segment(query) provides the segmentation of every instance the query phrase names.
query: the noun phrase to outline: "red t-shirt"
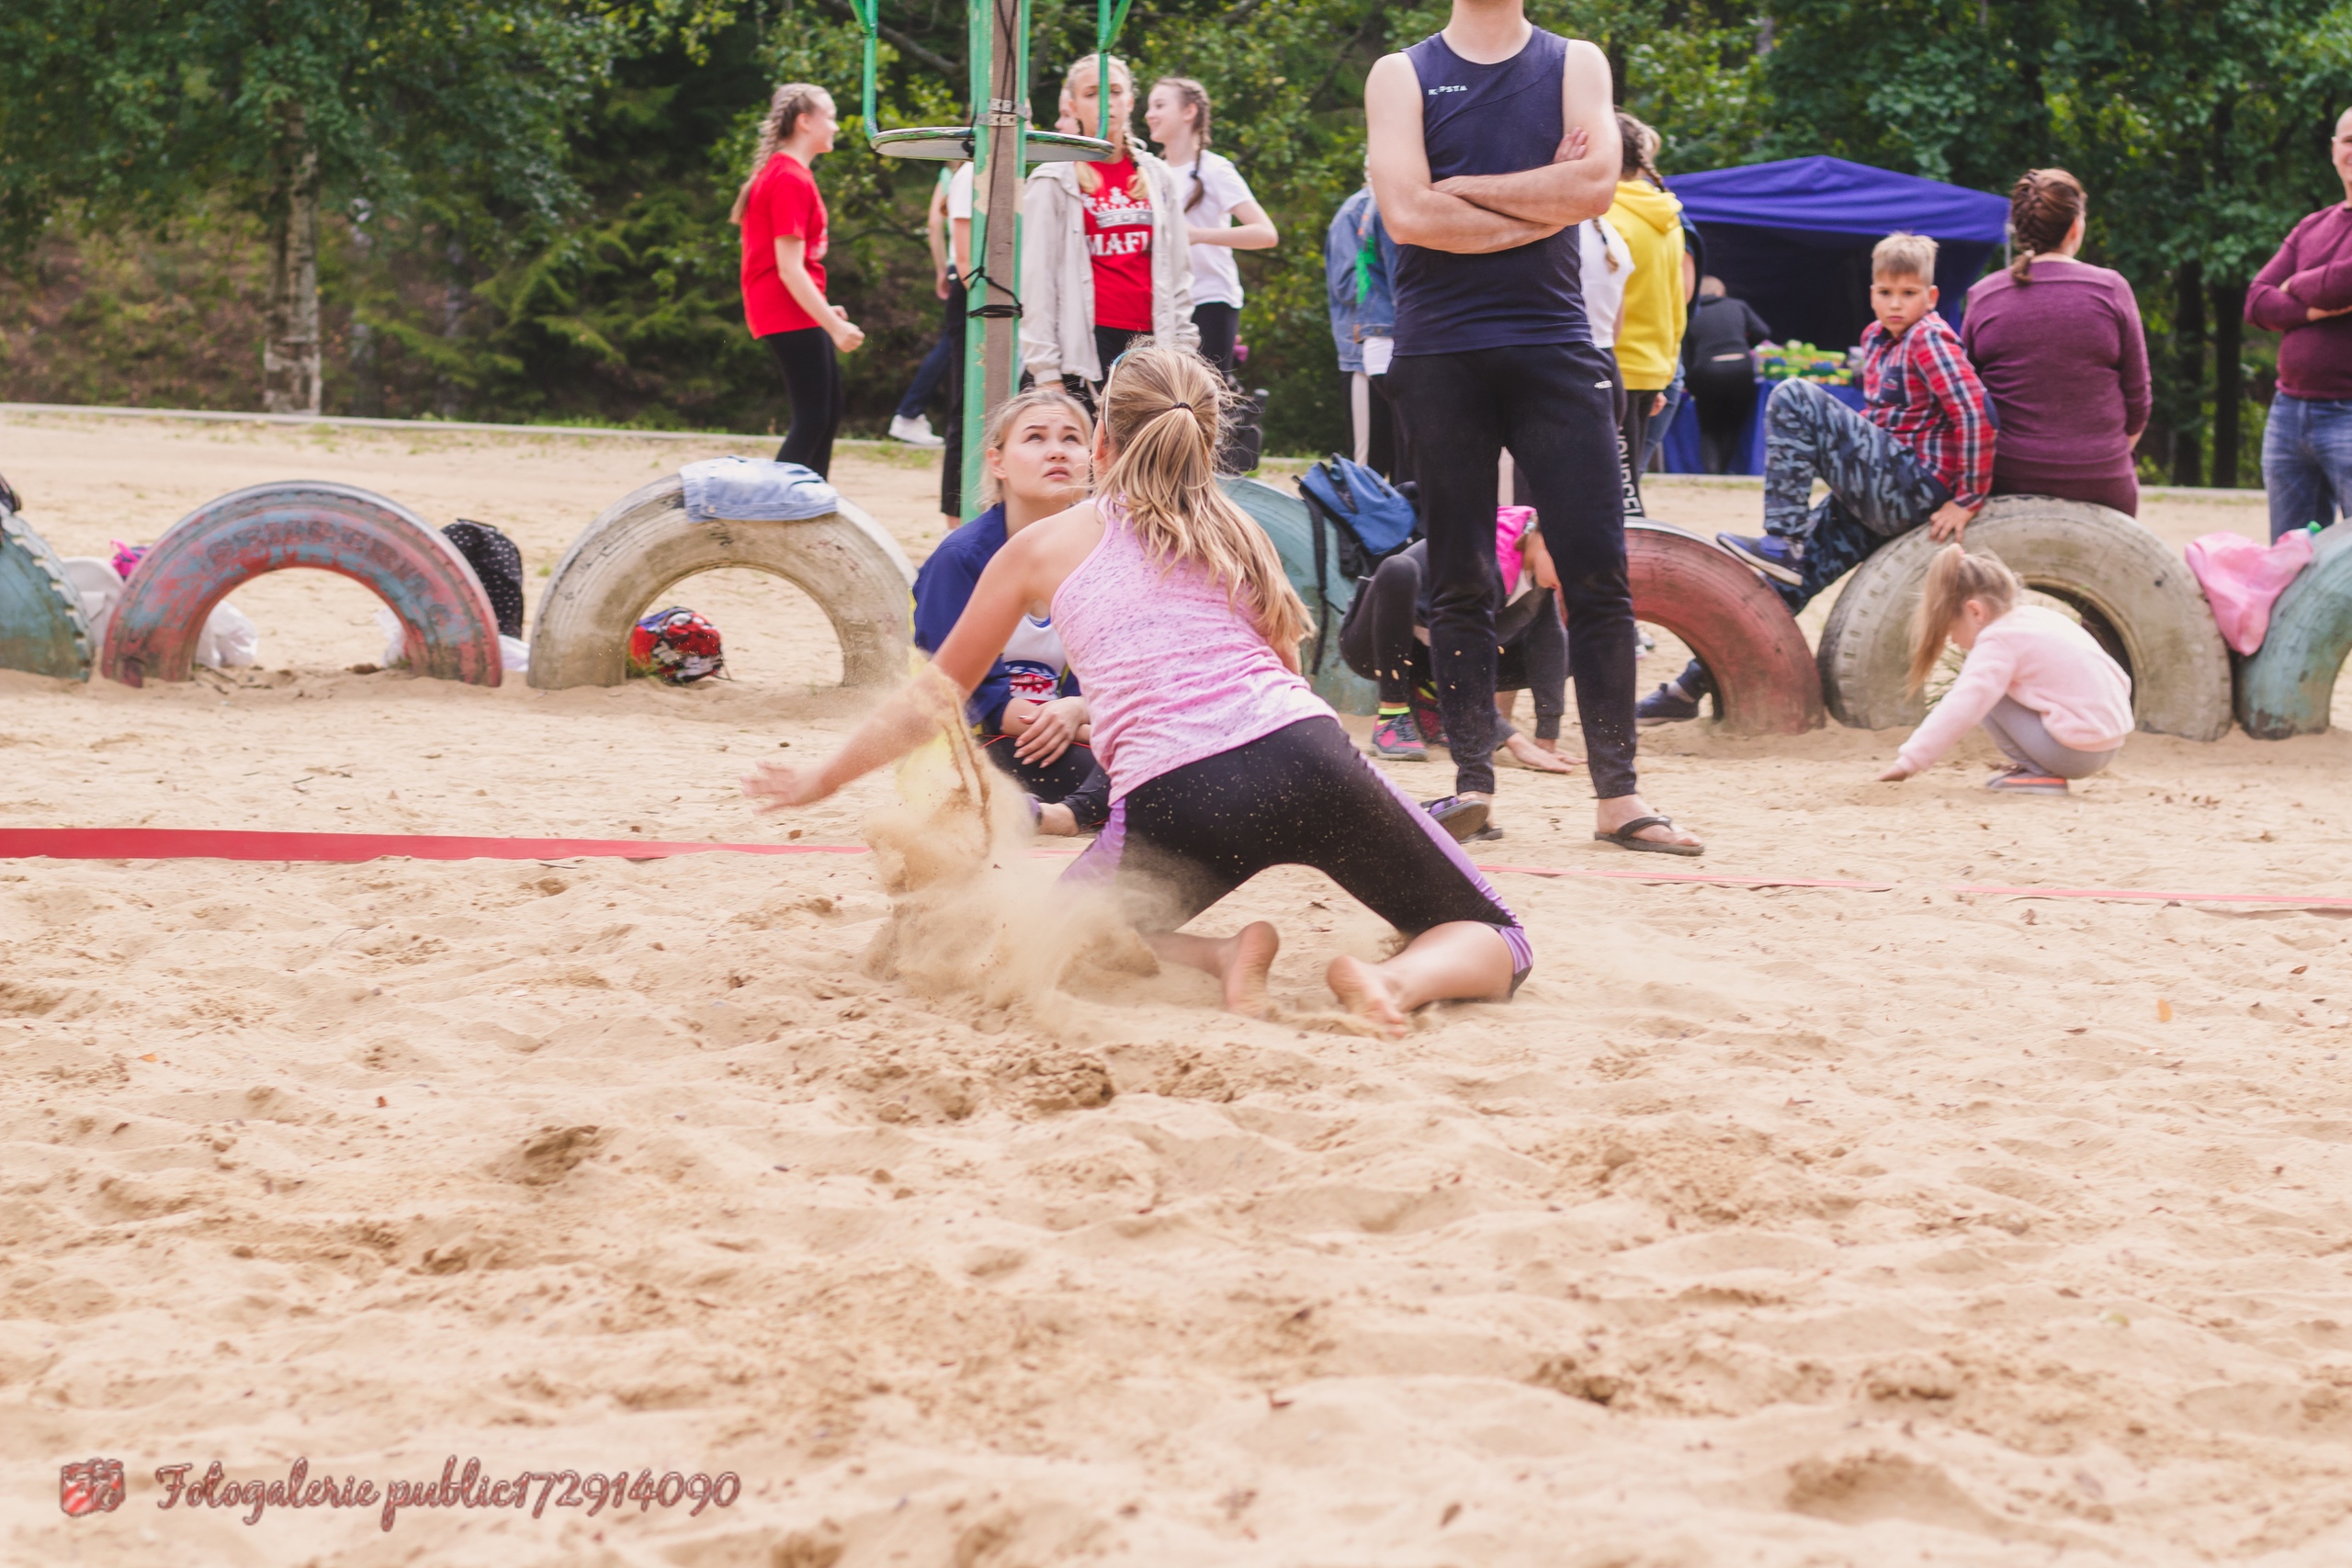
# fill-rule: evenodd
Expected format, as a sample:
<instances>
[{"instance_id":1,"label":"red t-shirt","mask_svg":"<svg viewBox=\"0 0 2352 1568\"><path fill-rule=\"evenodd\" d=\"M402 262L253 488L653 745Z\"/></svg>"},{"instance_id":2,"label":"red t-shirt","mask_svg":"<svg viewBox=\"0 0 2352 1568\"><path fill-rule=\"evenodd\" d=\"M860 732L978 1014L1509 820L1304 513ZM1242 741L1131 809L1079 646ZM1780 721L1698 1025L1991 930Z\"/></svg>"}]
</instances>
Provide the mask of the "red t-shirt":
<instances>
[{"instance_id":1,"label":"red t-shirt","mask_svg":"<svg viewBox=\"0 0 2352 1568\"><path fill-rule=\"evenodd\" d=\"M1095 325L1146 333L1153 330L1151 248L1153 210L1131 155L1117 162L1091 164L1100 182L1091 193L1081 191L1085 235L1092 262L1095 299Z\"/></svg>"},{"instance_id":2,"label":"red t-shirt","mask_svg":"<svg viewBox=\"0 0 2352 1568\"><path fill-rule=\"evenodd\" d=\"M777 238L804 238L806 268L820 294L827 285L823 260L828 249L827 216L823 200L809 169L794 157L776 152L753 179L741 224L742 250L741 282L747 322L755 338L819 325L786 288L778 275L775 250Z\"/></svg>"}]
</instances>

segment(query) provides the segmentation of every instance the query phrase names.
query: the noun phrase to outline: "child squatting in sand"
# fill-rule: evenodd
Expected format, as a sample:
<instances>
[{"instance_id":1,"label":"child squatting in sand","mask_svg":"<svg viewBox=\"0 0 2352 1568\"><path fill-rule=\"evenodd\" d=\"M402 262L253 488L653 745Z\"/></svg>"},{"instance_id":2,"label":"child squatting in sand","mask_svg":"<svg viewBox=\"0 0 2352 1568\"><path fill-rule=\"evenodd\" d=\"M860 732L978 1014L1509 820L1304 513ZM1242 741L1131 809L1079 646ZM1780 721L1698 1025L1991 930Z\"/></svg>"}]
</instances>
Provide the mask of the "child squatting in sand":
<instances>
[{"instance_id":1,"label":"child squatting in sand","mask_svg":"<svg viewBox=\"0 0 2352 1568\"><path fill-rule=\"evenodd\" d=\"M2068 794L2068 780L2088 777L2108 766L2134 727L2130 678L2081 626L2064 615L2038 605L2018 604L2022 585L2003 562L1988 555L1972 555L1954 543L1938 553L1930 564L1914 621L1914 649L1908 674L1912 690L1922 689L1950 641L1967 652L1962 671L1948 693L1900 750L1896 762L1878 777L1899 782L1933 765L1969 727L1980 724L2011 762L1987 781L1986 788L2004 793Z\"/></svg>"},{"instance_id":2,"label":"child squatting in sand","mask_svg":"<svg viewBox=\"0 0 2352 1568\"><path fill-rule=\"evenodd\" d=\"M1221 428L1221 382L1201 359L1155 346L1128 352L1109 377L1093 447L1097 497L1023 529L989 561L962 615L920 681L945 679L962 697L979 684L1030 605L1045 603L1089 698L1094 749L1110 782L1111 814L1100 836L1064 874L1074 885L1109 886L1158 955L1217 977L1229 1010L1261 1014L1280 938L1263 920L1225 939L1182 934L1176 930L1261 871L1283 863L1317 867L1409 939L1379 964L1343 955L1330 961L1325 978L1344 1007L1398 1034L1415 1008L1442 998L1505 998L1529 972L1532 953L1521 925L1449 835L1357 750L1337 717L1300 676L1296 651L1308 618L1267 536L1218 490L1213 463ZM764 811L810 804L922 745L936 726L919 693L903 693L873 713L833 757L813 767L763 763L743 784Z\"/></svg>"}]
</instances>

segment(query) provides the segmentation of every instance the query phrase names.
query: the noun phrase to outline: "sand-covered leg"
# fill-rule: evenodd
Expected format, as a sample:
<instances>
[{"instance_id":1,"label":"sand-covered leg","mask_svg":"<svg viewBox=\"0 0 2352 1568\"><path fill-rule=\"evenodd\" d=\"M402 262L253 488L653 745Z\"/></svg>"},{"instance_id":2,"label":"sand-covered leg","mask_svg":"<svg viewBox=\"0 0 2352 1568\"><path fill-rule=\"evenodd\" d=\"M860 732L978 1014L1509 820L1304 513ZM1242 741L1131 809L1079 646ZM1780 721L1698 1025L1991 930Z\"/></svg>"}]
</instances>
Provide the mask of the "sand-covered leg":
<instances>
[{"instance_id":1,"label":"sand-covered leg","mask_svg":"<svg viewBox=\"0 0 2352 1568\"><path fill-rule=\"evenodd\" d=\"M1198 969L1220 980L1227 1010L1246 1016L1261 1017L1265 1012L1268 977L1280 946L1279 933L1271 923L1257 920L1229 938L1216 939L1165 932L1146 935L1147 942L1161 958Z\"/></svg>"},{"instance_id":2,"label":"sand-covered leg","mask_svg":"<svg viewBox=\"0 0 2352 1568\"><path fill-rule=\"evenodd\" d=\"M1412 1011L1430 1002L1447 999L1498 999L1510 995L1514 969L1514 953L1496 926L1476 921L1453 921L1425 931L1388 961L1375 964L1347 955L1334 959L1327 970L1327 982L1344 1009L1392 1034L1403 1034Z\"/></svg>"}]
</instances>

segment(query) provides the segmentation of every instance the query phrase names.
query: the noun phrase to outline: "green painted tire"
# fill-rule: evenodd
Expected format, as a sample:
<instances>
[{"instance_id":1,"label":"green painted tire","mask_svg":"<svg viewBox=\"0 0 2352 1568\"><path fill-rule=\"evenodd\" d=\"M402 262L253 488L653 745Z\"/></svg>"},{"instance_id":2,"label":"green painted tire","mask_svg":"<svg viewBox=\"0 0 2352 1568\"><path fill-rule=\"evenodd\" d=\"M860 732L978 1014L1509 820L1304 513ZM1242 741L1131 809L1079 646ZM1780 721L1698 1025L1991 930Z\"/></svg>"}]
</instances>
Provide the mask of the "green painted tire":
<instances>
[{"instance_id":1,"label":"green painted tire","mask_svg":"<svg viewBox=\"0 0 2352 1568\"><path fill-rule=\"evenodd\" d=\"M96 650L78 597L65 578L62 562L51 547L7 505L0 502L0 667L85 682L89 679Z\"/></svg>"},{"instance_id":2,"label":"green painted tire","mask_svg":"<svg viewBox=\"0 0 2352 1568\"><path fill-rule=\"evenodd\" d=\"M2283 592L2273 607L2265 641L2256 654L2237 660L2236 716L2243 728L2256 739L2274 739L2327 731L2337 677L2352 647L2352 529L2337 528L2321 536L2314 560Z\"/></svg>"}]
</instances>

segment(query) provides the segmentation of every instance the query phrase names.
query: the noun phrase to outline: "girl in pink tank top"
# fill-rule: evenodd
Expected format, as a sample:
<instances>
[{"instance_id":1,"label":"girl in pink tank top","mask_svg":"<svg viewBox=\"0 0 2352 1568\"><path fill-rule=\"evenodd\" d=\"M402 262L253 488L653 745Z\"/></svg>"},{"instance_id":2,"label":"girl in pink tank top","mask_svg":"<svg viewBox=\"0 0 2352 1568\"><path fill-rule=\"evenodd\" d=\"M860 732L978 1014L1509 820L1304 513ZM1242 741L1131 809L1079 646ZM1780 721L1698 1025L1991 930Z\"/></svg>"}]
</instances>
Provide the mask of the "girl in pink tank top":
<instances>
[{"instance_id":1,"label":"girl in pink tank top","mask_svg":"<svg viewBox=\"0 0 2352 1568\"><path fill-rule=\"evenodd\" d=\"M1377 964L1345 953L1329 961L1325 978L1343 1005L1388 1031L1402 1033L1411 1010L1436 999L1507 998L1532 964L1527 933L1447 832L1363 755L1300 674L1297 649L1309 622L1269 539L1216 484L1221 386L1203 360L1175 349L1144 348L1124 356L1107 382L1094 454L1102 498L1025 528L991 558L931 668L967 694L988 671L1029 605L1045 600L1090 702L1095 750L1111 781L1112 816L1064 880L1111 885L1157 953L1217 977L1228 1009L1261 1015L1280 937L1264 920L1219 939L1177 930L1262 869L1295 863L1317 868L1409 937L1403 950ZM811 767L763 762L743 784L763 811L809 804L916 748L934 728L926 706L903 694L876 711L831 759Z\"/></svg>"}]
</instances>

